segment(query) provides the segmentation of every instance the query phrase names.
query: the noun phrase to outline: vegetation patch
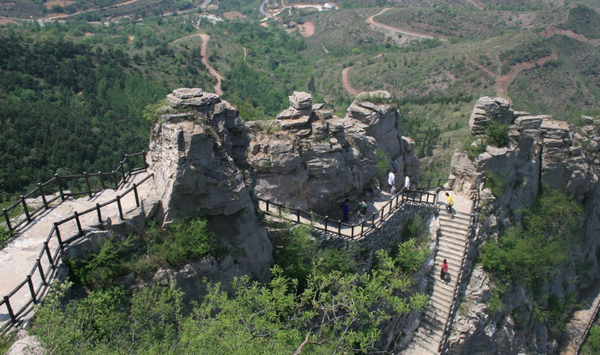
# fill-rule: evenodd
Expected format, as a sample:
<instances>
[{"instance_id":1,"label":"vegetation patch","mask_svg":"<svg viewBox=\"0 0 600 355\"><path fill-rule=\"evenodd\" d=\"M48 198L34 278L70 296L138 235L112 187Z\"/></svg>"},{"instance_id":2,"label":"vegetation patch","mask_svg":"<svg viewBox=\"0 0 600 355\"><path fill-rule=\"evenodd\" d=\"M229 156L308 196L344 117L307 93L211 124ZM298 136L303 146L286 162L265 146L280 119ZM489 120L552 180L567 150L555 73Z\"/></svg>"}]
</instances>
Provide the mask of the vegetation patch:
<instances>
[{"instance_id":1,"label":"vegetation patch","mask_svg":"<svg viewBox=\"0 0 600 355\"><path fill-rule=\"evenodd\" d=\"M563 193L556 190L551 190L544 193L538 200L535 207L523 215L522 222L511 228L498 238L498 242L491 240L486 243L482 252L483 269L496 275L506 284L520 283L530 286L539 286L544 284L548 274L552 274L558 270L568 258L568 254L582 213L582 207Z\"/></svg>"},{"instance_id":2,"label":"vegetation patch","mask_svg":"<svg viewBox=\"0 0 600 355\"><path fill-rule=\"evenodd\" d=\"M219 257L225 254L225 250L218 242L207 228L205 220L200 218L178 221L166 229L161 229L155 224L151 224L147 232L142 235L135 235L123 240L112 237L103 242L99 252L86 260L69 260L70 276L72 280L92 290L109 288L117 277L132 273L142 278L149 276L160 267L177 269L189 262L198 260L203 257L211 255Z\"/></svg>"}]
</instances>

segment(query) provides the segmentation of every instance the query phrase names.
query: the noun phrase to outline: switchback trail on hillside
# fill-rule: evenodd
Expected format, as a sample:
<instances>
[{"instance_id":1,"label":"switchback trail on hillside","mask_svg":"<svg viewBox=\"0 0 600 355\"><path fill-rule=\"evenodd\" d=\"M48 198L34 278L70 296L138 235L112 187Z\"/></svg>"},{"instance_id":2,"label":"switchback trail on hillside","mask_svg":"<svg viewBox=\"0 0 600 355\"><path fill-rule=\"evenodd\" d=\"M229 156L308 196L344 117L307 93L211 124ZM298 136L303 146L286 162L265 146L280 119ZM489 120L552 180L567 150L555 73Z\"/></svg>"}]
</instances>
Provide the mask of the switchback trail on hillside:
<instances>
[{"instance_id":1,"label":"switchback trail on hillside","mask_svg":"<svg viewBox=\"0 0 600 355\"><path fill-rule=\"evenodd\" d=\"M374 15L367 18L367 23L376 27L379 27L388 30L415 37L419 38L428 39L438 38L443 41L447 41L447 38L443 36L435 36L430 34L418 32L389 25L384 24L377 22L374 18L386 12L392 8L386 8Z\"/></svg>"},{"instance_id":2,"label":"switchback trail on hillside","mask_svg":"<svg viewBox=\"0 0 600 355\"><path fill-rule=\"evenodd\" d=\"M561 35L566 36L581 42L589 44L596 47L600 46L600 39L590 39L585 36L581 34L578 34L571 30L565 30L558 28L554 26L548 26L539 34L546 38L551 37L555 35Z\"/></svg>"},{"instance_id":3,"label":"switchback trail on hillside","mask_svg":"<svg viewBox=\"0 0 600 355\"><path fill-rule=\"evenodd\" d=\"M504 75L500 75L487 68L483 67L483 66L467 56L466 58L469 62L485 72L490 76L496 80L495 87L496 91L501 95L505 97L510 100L510 97L508 96L507 89L514 79L519 73L523 71L545 63L550 60L557 60L559 55L552 53L551 55L527 62L519 63L511 67L510 71Z\"/></svg>"},{"instance_id":4,"label":"switchback trail on hillside","mask_svg":"<svg viewBox=\"0 0 600 355\"><path fill-rule=\"evenodd\" d=\"M219 95L223 95L223 92L221 88L221 84L224 79L212 66L208 61L207 56L208 49L207 47L210 37L208 34L195 34L180 38L170 43L174 44L187 39L194 37L199 37L202 39L201 50L201 60L204 65L208 70L211 75L214 76L217 82L214 87L215 93ZM246 56L246 52L244 47L244 59Z\"/></svg>"},{"instance_id":5,"label":"switchback trail on hillside","mask_svg":"<svg viewBox=\"0 0 600 355\"><path fill-rule=\"evenodd\" d=\"M483 10L485 6L484 5L481 1L477 0L467 0L467 1L478 9L481 10Z\"/></svg>"},{"instance_id":6,"label":"switchback trail on hillside","mask_svg":"<svg viewBox=\"0 0 600 355\"><path fill-rule=\"evenodd\" d=\"M362 90L358 90L353 88L350 83L349 81L348 74L349 70L354 67L348 67L343 69L342 74L342 83L344 88L350 95L355 96L364 91Z\"/></svg>"}]
</instances>

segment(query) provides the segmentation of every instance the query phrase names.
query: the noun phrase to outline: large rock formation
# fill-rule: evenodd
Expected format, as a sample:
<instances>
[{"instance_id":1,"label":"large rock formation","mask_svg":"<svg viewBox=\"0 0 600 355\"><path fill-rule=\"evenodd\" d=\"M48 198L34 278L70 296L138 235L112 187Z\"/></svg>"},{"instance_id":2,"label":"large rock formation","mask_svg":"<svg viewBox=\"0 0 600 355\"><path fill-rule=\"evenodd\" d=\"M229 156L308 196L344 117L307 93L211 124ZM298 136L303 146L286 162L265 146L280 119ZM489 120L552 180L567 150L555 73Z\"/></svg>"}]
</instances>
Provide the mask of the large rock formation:
<instances>
[{"instance_id":1,"label":"large rock formation","mask_svg":"<svg viewBox=\"0 0 600 355\"><path fill-rule=\"evenodd\" d=\"M388 104L390 97L386 91L361 94L348 109L345 118L338 118L322 104L313 104L311 94L296 92L289 98L290 107L277 115L277 121L257 122L248 123L251 140L247 150L248 161L257 173L255 190L258 196L295 207L323 212L334 206L336 201L347 196L358 195L366 188L377 189L376 177L386 176L387 171L380 171L387 160L390 169L395 172L398 187L406 174L410 175L413 182L417 183L420 173L420 164L414 155L414 142L409 138L402 137L398 111Z\"/></svg>"},{"instance_id":2,"label":"large rock formation","mask_svg":"<svg viewBox=\"0 0 600 355\"><path fill-rule=\"evenodd\" d=\"M491 99L486 97L478 100L470 121L471 131L476 135L484 135L486 125L493 121L509 123L508 132L510 141L507 147L500 148L488 145L485 152L470 160L466 153L454 153L450 176L457 179L453 189L471 193L492 173L501 180L503 193L494 197L489 189L484 189L482 195L486 218L481 220L481 239L494 238L520 218L519 210L531 208L544 187L563 191L584 206L585 221L581 224L580 235L573 241L569 259L559 273L548 275L547 282L538 293L549 295L564 302L571 294L576 295L578 291L591 285L600 271L597 255L600 243L596 233L600 226L600 189L598 183L600 160L597 154L600 147L600 122L584 116L579 126L573 126L546 116L532 116L525 112L515 112L501 99ZM503 309L496 314L490 315L486 310L494 286L482 270L478 267L471 278L461 309L468 311L458 313L450 342L451 353L460 354L506 353L545 354L553 353L558 349L559 341L551 336L547 324L536 320L532 303L535 298L533 291L517 285L507 290L503 298ZM540 307L546 307L548 300L536 299ZM586 265L587 271L580 273L581 265Z\"/></svg>"},{"instance_id":3,"label":"large rock formation","mask_svg":"<svg viewBox=\"0 0 600 355\"><path fill-rule=\"evenodd\" d=\"M157 196L162 203L161 215L167 224L179 218L202 216L207 218L209 227L220 241L228 248L235 264L234 268L259 280L266 281L269 277L269 269L272 263L272 247L265 228L259 219L250 196L251 186L247 185L244 173L247 166L245 152L249 141L242 121L235 108L214 94L204 93L199 89L177 89L167 96L168 106L161 109L159 120L152 132L148 157L149 172L153 172L154 176L151 194Z\"/></svg>"}]
</instances>

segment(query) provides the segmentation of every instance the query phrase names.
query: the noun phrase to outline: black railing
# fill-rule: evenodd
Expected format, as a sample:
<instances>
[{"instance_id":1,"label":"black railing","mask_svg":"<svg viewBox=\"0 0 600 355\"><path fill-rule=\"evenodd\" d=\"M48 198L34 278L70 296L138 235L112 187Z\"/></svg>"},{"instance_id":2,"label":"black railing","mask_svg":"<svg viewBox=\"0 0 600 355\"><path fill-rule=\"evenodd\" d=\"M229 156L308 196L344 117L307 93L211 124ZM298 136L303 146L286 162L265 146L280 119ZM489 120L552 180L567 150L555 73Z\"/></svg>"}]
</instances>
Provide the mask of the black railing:
<instances>
[{"instance_id":1,"label":"black railing","mask_svg":"<svg viewBox=\"0 0 600 355\"><path fill-rule=\"evenodd\" d=\"M472 206L470 222L470 227L469 234L465 243L465 247L463 256L461 260L461 264L456 286L454 290L452 303L448 312L448 316L444 325L442 336L438 349L439 353L443 355L447 353L449 345L448 343L454 319L454 317L459 305L460 294L462 290L462 284L467 280L464 280L467 274L466 271L467 267L466 266L469 259L469 254L473 245L472 241L476 238L478 222L478 211L480 199L479 188L476 191Z\"/></svg>"},{"instance_id":2,"label":"black railing","mask_svg":"<svg viewBox=\"0 0 600 355\"><path fill-rule=\"evenodd\" d=\"M416 184L416 189L419 190L429 190L443 187L446 185L452 186L456 180L457 179L447 178L432 178L428 179L423 179L419 180L417 186Z\"/></svg>"},{"instance_id":3,"label":"black railing","mask_svg":"<svg viewBox=\"0 0 600 355\"><path fill-rule=\"evenodd\" d=\"M24 195L20 196L19 200L8 207L2 210L4 221L9 231L13 231L23 225L31 222L35 216L44 211L49 209L50 205L60 199L61 202L70 197L85 195L91 196L96 193L100 192L108 187L117 189L124 185L131 176L137 172L146 170L145 156L146 152L145 151L125 156L120 162L116 169L111 172L86 173L75 175L56 175L51 179L43 183L38 183L36 188ZM28 205L26 200L33 197L41 197L42 201L41 206L36 209L31 209ZM12 211L24 214L25 219L12 223L10 216ZM74 192L68 191L69 185L85 185L84 191ZM51 190L58 194L53 197L47 193ZM140 157L143 166L139 166Z\"/></svg>"},{"instance_id":4,"label":"black railing","mask_svg":"<svg viewBox=\"0 0 600 355\"><path fill-rule=\"evenodd\" d=\"M579 355L581 353L581 349L587 338L588 337L592 327L594 326L595 322L596 319L600 310L600 302L598 302L588 323L584 332L578 340L576 347L575 355Z\"/></svg>"},{"instance_id":5,"label":"black railing","mask_svg":"<svg viewBox=\"0 0 600 355\"><path fill-rule=\"evenodd\" d=\"M362 221L354 224L345 223L340 220L331 219L327 216L323 216L259 198L259 207L263 213L285 219L295 223L309 225L317 230L353 239L357 238L361 239L373 231L381 227L385 220L389 216L406 203L429 205L435 205L437 201L437 194L420 190L406 190L402 189L377 211L370 215L365 217Z\"/></svg>"},{"instance_id":6,"label":"black railing","mask_svg":"<svg viewBox=\"0 0 600 355\"><path fill-rule=\"evenodd\" d=\"M120 219L124 220L124 216L121 199L133 192L136 206L140 207L138 187L154 175L150 174L128 188L111 200L102 203L98 203L93 207L83 211L77 211L71 216L54 223L53 227L46 238L33 266L23 281L17 285L14 289L0 300L0 307L5 305L10 321L0 326L0 330L4 331L14 324L18 323L20 318L33 303L37 303L40 299L40 293L46 290L56 273L58 266L63 260L65 246L83 237L86 233L81 222L81 217L90 213L96 213L98 224L105 222L102 216L102 208L116 203ZM146 170L146 168L123 167L132 156L144 155L144 153L137 154L126 156L125 160L120 162L120 171L124 172L117 186L122 188L135 172ZM70 236L66 236L61 233L60 226L71 221L75 221L77 228L77 234ZM21 294L19 298L30 297L26 303L19 302L19 309L14 309L10 299L19 293L25 293L29 296ZM54 236L58 245L54 248L49 246ZM62 194L59 196L74 196L74 194Z\"/></svg>"}]
</instances>

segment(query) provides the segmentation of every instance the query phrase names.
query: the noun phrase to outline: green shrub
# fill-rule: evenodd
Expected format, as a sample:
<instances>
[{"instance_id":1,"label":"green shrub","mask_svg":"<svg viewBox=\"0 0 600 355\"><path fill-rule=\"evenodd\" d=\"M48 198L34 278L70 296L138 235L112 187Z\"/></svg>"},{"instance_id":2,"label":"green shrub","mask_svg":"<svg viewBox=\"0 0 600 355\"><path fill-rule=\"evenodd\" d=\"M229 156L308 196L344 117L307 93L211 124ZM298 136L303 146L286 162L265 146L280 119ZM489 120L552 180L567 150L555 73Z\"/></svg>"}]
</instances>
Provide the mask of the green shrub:
<instances>
[{"instance_id":1,"label":"green shrub","mask_svg":"<svg viewBox=\"0 0 600 355\"><path fill-rule=\"evenodd\" d=\"M503 193L505 188L504 179L502 176L499 176L490 171L486 173L486 180L484 186L485 188L489 188L491 191L494 197L498 198L502 196Z\"/></svg>"},{"instance_id":2,"label":"green shrub","mask_svg":"<svg viewBox=\"0 0 600 355\"><path fill-rule=\"evenodd\" d=\"M494 292L490 298L486 303L486 305L488 313L492 314L493 315L497 314L504 309L502 302L501 296L499 292Z\"/></svg>"},{"instance_id":3,"label":"green shrub","mask_svg":"<svg viewBox=\"0 0 600 355\"><path fill-rule=\"evenodd\" d=\"M581 355L595 355L600 353L600 326L596 325L590 329L589 335L584 344L581 351Z\"/></svg>"},{"instance_id":4,"label":"green shrub","mask_svg":"<svg viewBox=\"0 0 600 355\"><path fill-rule=\"evenodd\" d=\"M14 236L16 232L13 230L9 230L5 227L4 226L0 226L0 248L1 248L5 247L10 239Z\"/></svg>"},{"instance_id":5,"label":"green shrub","mask_svg":"<svg viewBox=\"0 0 600 355\"><path fill-rule=\"evenodd\" d=\"M529 286L539 286L544 284L548 273L556 272L568 259L568 253L572 245L579 219L583 208L563 193L556 190L551 190L540 197L532 210L525 212L522 218L522 222L511 228L499 237L498 243L492 240L488 241L482 249L482 264L485 270L493 273L509 284L514 283L522 283Z\"/></svg>"},{"instance_id":6,"label":"green shrub","mask_svg":"<svg viewBox=\"0 0 600 355\"><path fill-rule=\"evenodd\" d=\"M487 144L498 147L504 147L508 145L509 141L508 130L507 132L508 124L501 124L497 122L491 122L486 128Z\"/></svg>"},{"instance_id":7,"label":"green shrub","mask_svg":"<svg viewBox=\"0 0 600 355\"><path fill-rule=\"evenodd\" d=\"M379 151L376 152L377 158L378 177L384 177L390 170L391 166L391 162L389 157L385 152L377 150Z\"/></svg>"},{"instance_id":8,"label":"green shrub","mask_svg":"<svg viewBox=\"0 0 600 355\"><path fill-rule=\"evenodd\" d=\"M475 158L486 151L486 144L482 139L478 139L474 145L475 140L475 136L468 136L463 142L462 146L462 150L467 153L468 157L471 159Z\"/></svg>"},{"instance_id":9,"label":"green shrub","mask_svg":"<svg viewBox=\"0 0 600 355\"><path fill-rule=\"evenodd\" d=\"M386 97L385 93L379 92L381 93L376 93L372 95L372 94L368 92L366 92L359 94L356 98L357 102L362 102L367 101L376 104L386 104L390 103L390 100Z\"/></svg>"}]
</instances>

